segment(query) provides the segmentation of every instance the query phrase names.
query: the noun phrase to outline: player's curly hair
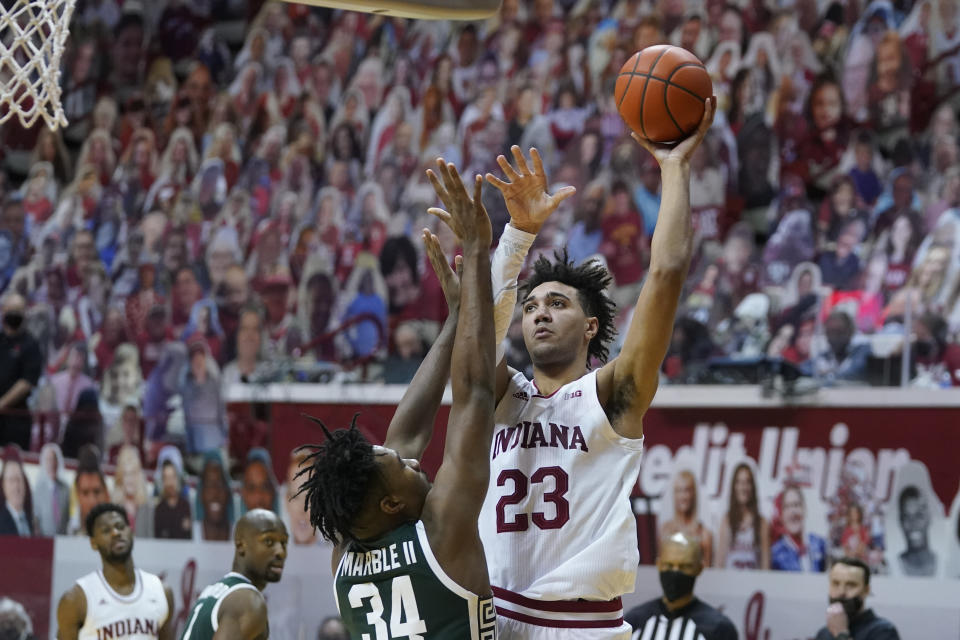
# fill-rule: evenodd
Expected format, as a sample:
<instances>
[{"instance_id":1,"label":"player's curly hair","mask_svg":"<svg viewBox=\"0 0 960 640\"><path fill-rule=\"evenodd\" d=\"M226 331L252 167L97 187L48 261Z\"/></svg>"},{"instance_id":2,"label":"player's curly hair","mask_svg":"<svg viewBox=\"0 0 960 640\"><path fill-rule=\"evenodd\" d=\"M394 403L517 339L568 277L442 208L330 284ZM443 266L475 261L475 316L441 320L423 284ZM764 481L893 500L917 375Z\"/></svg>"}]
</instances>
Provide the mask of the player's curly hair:
<instances>
[{"instance_id":1,"label":"player's curly hair","mask_svg":"<svg viewBox=\"0 0 960 640\"><path fill-rule=\"evenodd\" d=\"M372 445L355 425L359 414L354 415L349 429L338 429L331 433L320 419L309 416L304 416L320 426L328 439L322 444L301 446L295 451L312 450L305 458L302 465L307 465L296 474L295 479L305 477L296 495L305 494L304 510L308 513L310 522L326 540L337 543L353 539L350 530L354 520L362 508L372 484L382 480Z\"/></svg>"},{"instance_id":2,"label":"player's curly hair","mask_svg":"<svg viewBox=\"0 0 960 640\"><path fill-rule=\"evenodd\" d=\"M94 506L88 514L84 524L88 537L93 537L93 533L96 521L102 515L106 513L118 513L129 527L129 519L125 508L115 503L101 503Z\"/></svg>"},{"instance_id":3,"label":"player's curly hair","mask_svg":"<svg viewBox=\"0 0 960 640\"><path fill-rule=\"evenodd\" d=\"M588 345L588 359L595 358L604 364L609 356L608 346L613 340L617 333L615 325L616 305L605 293L605 289L612 284L612 275L599 261L591 260L576 265L570 260L566 247L553 253L556 260L552 262L543 255L533 264L533 272L521 286L521 299L529 294L533 289L546 282L556 281L577 289L579 302L586 315L598 318L598 332Z\"/></svg>"}]
</instances>

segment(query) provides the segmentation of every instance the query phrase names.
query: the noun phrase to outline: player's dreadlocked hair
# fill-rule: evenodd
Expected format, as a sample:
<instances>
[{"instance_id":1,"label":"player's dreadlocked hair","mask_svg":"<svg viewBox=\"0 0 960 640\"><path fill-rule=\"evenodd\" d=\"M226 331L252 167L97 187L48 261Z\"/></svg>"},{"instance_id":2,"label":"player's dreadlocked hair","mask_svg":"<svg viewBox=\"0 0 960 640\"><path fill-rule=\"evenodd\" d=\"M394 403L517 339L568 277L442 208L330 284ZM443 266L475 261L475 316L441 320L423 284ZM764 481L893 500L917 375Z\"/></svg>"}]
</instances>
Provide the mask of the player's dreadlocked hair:
<instances>
[{"instance_id":1,"label":"player's dreadlocked hair","mask_svg":"<svg viewBox=\"0 0 960 640\"><path fill-rule=\"evenodd\" d=\"M538 286L546 282L556 281L577 289L579 302L587 317L598 317L598 332L588 345L588 361L592 357L603 363L607 361L609 354L608 345L616 335L615 323L616 306L604 291L612 282L612 276L600 262L591 260L575 265L569 258L566 247L554 253L555 263L542 256L533 264L533 272L523 284L521 290L521 299Z\"/></svg>"},{"instance_id":2,"label":"player's dreadlocked hair","mask_svg":"<svg viewBox=\"0 0 960 640\"><path fill-rule=\"evenodd\" d=\"M305 510L309 515L310 522L326 540L336 543L351 539L350 529L354 519L361 510L372 482L379 481L379 469L376 463L372 445L355 426L359 413L354 415L349 429L339 429L331 433L320 419L303 415L321 427L328 440L320 445L303 445L296 450L312 449L301 464L306 465L296 474L295 479L305 476L297 495L305 493Z\"/></svg>"}]
</instances>

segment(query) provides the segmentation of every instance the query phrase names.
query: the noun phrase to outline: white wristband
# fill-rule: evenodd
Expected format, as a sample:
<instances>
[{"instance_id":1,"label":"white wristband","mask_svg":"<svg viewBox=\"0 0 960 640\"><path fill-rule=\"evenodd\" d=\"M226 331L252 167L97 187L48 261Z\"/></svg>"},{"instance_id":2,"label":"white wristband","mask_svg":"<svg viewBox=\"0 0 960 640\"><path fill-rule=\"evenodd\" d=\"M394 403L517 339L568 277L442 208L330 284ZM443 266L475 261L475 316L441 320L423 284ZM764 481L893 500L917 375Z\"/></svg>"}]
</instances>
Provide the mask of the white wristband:
<instances>
[{"instance_id":1,"label":"white wristband","mask_svg":"<svg viewBox=\"0 0 960 640\"><path fill-rule=\"evenodd\" d=\"M505 227L491 262L492 287L494 298L495 337L498 344L502 343L510 326L517 297L518 278L530 248L537 235L522 231L509 224ZM502 358L502 349L498 349L497 362Z\"/></svg>"},{"instance_id":2,"label":"white wristband","mask_svg":"<svg viewBox=\"0 0 960 640\"><path fill-rule=\"evenodd\" d=\"M536 234L529 233L516 228L508 223L502 232L497 250L506 243L505 250L509 253L516 253L522 251L525 255L529 250L536 238Z\"/></svg>"}]
</instances>

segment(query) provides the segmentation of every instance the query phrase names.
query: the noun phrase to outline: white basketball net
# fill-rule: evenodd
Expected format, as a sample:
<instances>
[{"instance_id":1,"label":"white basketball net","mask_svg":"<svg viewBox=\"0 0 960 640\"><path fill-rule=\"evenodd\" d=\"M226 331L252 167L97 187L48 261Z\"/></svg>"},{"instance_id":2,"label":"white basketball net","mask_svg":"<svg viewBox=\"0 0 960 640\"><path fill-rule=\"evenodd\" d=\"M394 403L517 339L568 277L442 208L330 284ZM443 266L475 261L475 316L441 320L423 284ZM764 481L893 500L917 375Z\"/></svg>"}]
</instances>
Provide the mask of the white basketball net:
<instances>
[{"instance_id":1,"label":"white basketball net","mask_svg":"<svg viewBox=\"0 0 960 640\"><path fill-rule=\"evenodd\" d=\"M0 7L0 124L17 115L24 128L31 128L41 117L52 130L68 124L60 100L60 64L76 0L2 0Z\"/></svg>"}]
</instances>

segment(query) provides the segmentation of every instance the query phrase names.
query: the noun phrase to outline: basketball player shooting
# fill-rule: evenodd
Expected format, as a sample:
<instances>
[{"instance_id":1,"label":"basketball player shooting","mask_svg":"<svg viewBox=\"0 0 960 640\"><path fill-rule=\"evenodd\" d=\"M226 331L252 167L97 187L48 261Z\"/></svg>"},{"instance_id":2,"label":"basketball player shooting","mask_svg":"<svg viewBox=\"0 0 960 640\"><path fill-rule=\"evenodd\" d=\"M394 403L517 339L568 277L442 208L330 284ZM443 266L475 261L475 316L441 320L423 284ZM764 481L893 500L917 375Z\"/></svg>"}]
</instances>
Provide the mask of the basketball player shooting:
<instances>
[{"instance_id":1,"label":"basketball player shooting","mask_svg":"<svg viewBox=\"0 0 960 640\"><path fill-rule=\"evenodd\" d=\"M288 534L285 526L276 514L264 509L254 509L245 514L236 524L234 530L235 552L231 571L216 582L204 588L190 612L181 640L265 640L270 637L266 602L262 593L268 584L280 581L287 553Z\"/></svg>"},{"instance_id":2,"label":"basketball player shooting","mask_svg":"<svg viewBox=\"0 0 960 640\"><path fill-rule=\"evenodd\" d=\"M443 460L432 486L409 453L421 453L426 443L419 432L432 427L432 423L415 428L392 420L384 446L372 446L356 427L356 417L350 428L326 433L327 441L314 448L302 487L311 522L335 547L332 558L337 606L352 639L403 637L477 639L494 637L495 623L486 561L479 537L477 521L488 483L489 467L475 455L489 447L493 428L494 392L494 333L489 251L492 227L481 201L482 179L477 176L472 199L454 169L439 160L438 175L428 172L446 210L432 210L455 232L463 248L460 302L450 365L453 400L447 428ZM436 240L431 236L427 246L436 269Z\"/></svg>"},{"instance_id":3,"label":"basketball player shooting","mask_svg":"<svg viewBox=\"0 0 960 640\"><path fill-rule=\"evenodd\" d=\"M594 371L589 368L591 358L605 362L614 332L615 305L602 291L612 283L608 271L595 261L574 266L561 251L556 262L539 258L522 290L522 333L535 370L533 381L498 360L496 380L497 405L491 454L490 485L480 517L480 532L488 562L501 639L630 638L630 625L624 622L620 595L633 591L638 561L636 526L628 498L637 478L643 446L643 418L657 390L660 366L670 343L679 296L689 268L693 237L689 199L690 159L712 123L716 99L705 100L705 112L696 132L673 146L654 144L634 134L635 140L656 158L661 168L662 198L647 274L620 355ZM512 312L517 278L534 235L553 210L560 193L550 197L545 190L547 182L538 154L532 151L533 171L517 148L513 149L516 167L498 157L508 182L488 174L486 179L503 193L511 218L492 261L497 317Z\"/></svg>"},{"instance_id":4,"label":"basketball player shooting","mask_svg":"<svg viewBox=\"0 0 960 640\"><path fill-rule=\"evenodd\" d=\"M163 585L158 576L135 568L132 557L133 535L125 509L117 504L101 503L92 508L85 521L91 547L101 555L102 568L80 578L60 599L57 610L58 640L102 640L106 638L138 640L173 640L174 632L172 591Z\"/></svg>"}]
</instances>

